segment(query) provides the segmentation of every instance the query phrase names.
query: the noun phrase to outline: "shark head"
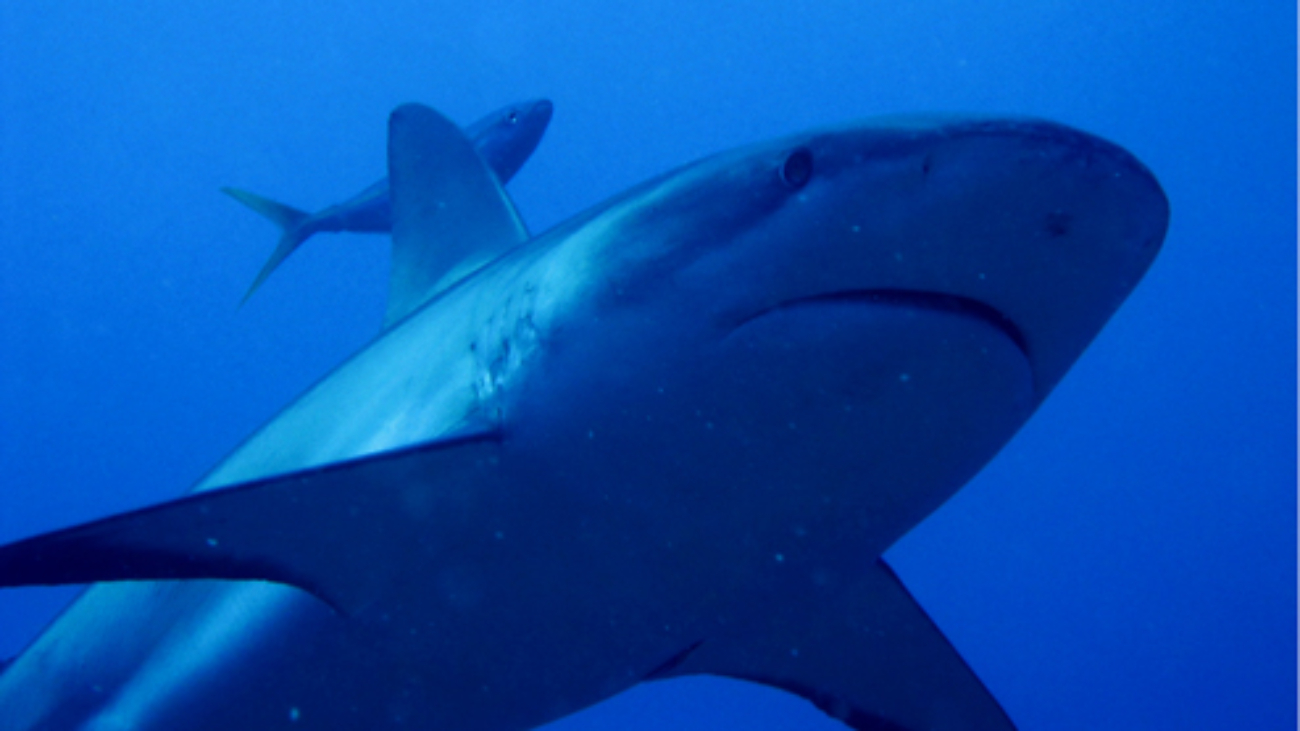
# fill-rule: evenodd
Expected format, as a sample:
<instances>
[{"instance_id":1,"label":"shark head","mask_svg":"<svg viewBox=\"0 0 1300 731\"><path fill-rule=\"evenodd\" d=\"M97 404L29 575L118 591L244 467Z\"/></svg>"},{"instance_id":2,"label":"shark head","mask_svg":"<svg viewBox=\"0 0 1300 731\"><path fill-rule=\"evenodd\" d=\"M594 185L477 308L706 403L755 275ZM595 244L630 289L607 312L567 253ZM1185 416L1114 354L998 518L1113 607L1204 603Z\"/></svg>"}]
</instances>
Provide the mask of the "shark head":
<instances>
[{"instance_id":1,"label":"shark head","mask_svg":"<svg viewBox=\"0 0 1300 731\"><path fill-rule=\"evenodd\" d=\"M614 208L613 214L631 217L650 235L624 237L614 255L628 263L625 290L659 284L680 289L678 298L725 329L786 307L820 302L911 303L917 307L965 312L997 325L1015 342L1031 365L1037 401L1046 396L1135 286L1157 254L1167 226L1169 206L1155 178L1130 153L1096 137L1050 122L937 119L877 122L811 133L721 155L665 176L636 197L631 213Z\"/></svg>"},{"instance_id":2,"label":"shark head","mask_svg":"<svg viewBox=\"0 0 1300 731\"><path fill-rule=\"evenodd\" d=\"M670 484L791 485L787 498L768 503L773 515L818 511L798 501L830 491L863 522L878 526L866 551L879 552L951 495L991 459L1033 412L1131 291L1156 256L1167 225L1168 203L1152 175L1131 154L1093 136L1045 121L922 119L864 124L811 133L719 155L650 182L579 226L567 239L599 264L585 308L553 337L556 376L547 379L546 414L570 414L574 432L608 436L623 464L606 466L609 476L630 471L628 456L639 451ZM575 374L571 388L556 388L562 373ZM578 407L599 397L590 412ZM565 265L566 277L584 269Z\"/></svg>"}]
</instances>

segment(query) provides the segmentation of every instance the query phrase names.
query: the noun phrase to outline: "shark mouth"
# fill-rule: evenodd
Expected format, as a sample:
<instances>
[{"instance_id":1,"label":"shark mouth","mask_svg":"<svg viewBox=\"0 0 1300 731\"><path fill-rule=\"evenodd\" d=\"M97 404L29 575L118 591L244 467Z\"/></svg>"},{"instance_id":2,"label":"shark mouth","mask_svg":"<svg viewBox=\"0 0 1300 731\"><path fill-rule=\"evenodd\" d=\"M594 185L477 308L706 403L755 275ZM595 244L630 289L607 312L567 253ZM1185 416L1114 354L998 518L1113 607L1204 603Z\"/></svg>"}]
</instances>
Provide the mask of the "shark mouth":
<instances>
[{"instance_id":1,"label":"shark mouth","mask_svg":"<svg viewBox=\"0 0 1300 731\"><path fill-rule=\"evenodd\" d=\"M737 328L766 315L784 310L812 304L836 304L849 303L896 306L958 314L982 321L1001 332L1029 359L1029 349L1023 333L1011 319L995 308L981 301L957 295L921 291L894 289L865 289L832 292L787 300L749 316L736 324Z\"/></svg>"}]
</instances>

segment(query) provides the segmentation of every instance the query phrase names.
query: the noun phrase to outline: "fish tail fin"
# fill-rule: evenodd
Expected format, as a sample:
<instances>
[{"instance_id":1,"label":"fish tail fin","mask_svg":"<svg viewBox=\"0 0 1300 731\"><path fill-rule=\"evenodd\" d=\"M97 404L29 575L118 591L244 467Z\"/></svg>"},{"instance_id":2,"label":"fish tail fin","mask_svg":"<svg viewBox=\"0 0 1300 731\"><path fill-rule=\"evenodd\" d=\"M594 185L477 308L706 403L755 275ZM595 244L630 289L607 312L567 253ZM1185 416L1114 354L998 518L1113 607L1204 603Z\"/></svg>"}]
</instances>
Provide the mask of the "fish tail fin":
<instances>
[{"instance_id":1,"label":"fish tail fin","mask_svg":"<svg viewBox=\"0 0 1300 731\"><path fill-rule=\"evenodd\" d=\"M308 213L255 194L240 189L229 187L222 187L221 191L274 223L283 230L287 232L298 227L309 217Z\"/></svg>"},{"instance_id":2,"label":"fish tail fin","mask_svg":"<svg viewBox=\"0 0 1300 731\"><path fill-rule=\"evenodd\" d=\"M240 303L241 307L265 281L272 273L310 234L303 235L300 229L295 228L286 231L254 280L241 299Z\"/></svg>"},{"instance_id":3,"label":"fish tail fin","mask_svg":"<svg viewBox=\"0 0 1300 731\"><path fill-rule=\"evenodd\" d=\"M312 232L304 230L304 224L310 217L309 213L240 189L225 187L221 191L276 224L283 232L278 244L239 303L244 304L270 275Z\"/></svg>"}]
</instances>

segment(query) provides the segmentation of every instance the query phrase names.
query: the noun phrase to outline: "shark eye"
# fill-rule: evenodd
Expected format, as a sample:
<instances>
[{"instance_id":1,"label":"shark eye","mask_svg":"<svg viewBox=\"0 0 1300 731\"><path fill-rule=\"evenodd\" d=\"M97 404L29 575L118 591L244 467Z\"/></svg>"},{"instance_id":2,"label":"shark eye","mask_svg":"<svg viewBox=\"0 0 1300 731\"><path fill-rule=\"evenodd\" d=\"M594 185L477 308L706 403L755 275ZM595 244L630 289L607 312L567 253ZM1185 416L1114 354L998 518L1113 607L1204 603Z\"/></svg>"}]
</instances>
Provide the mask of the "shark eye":
<instances>
[{"instance_id":1,"label":"shark eye","mask_svg":"<svg viewBox=\"0 0 1300 731\"><path fill-rule=\"evenodd\" d=\"M511 111L508 115L507 120L509 123L513 124L518 123L519 115L517 111Z\"/></svg>"},{"instance_id":2,"label":"shark eye","mask_svg":"<svg viewBox=\"0 0 1300 731\"><path fill-rule=\"evenodd\" d=\"M798 148L789 154L780 169L780 176L783 182L790 187L797 190L805 186L811 178L813 173L813 161L811 152L806 148Z\"/></svg>"}]
</instances>

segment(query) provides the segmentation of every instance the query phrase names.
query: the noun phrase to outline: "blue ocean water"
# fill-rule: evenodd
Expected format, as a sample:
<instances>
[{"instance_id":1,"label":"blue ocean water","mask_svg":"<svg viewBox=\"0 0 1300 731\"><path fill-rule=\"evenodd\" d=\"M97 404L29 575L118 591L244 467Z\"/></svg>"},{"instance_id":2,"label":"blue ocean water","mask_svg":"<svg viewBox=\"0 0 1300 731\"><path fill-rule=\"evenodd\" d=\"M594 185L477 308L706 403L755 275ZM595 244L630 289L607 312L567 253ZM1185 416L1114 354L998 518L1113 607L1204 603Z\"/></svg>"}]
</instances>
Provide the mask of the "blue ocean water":
<instances>
[{"instance_id":1,"label":"blue ocean water","mask_svg":"<svg viewBox=\"0 0 1300 731\"><path fill-rule=\"evenodd\" d=\"M0 541L5 541L178 495L257 425L372 335L383 313L387 243L381 236L324 236L293 257L244 308L236 304L275 241L272 228L216 191L233 184L312 209L342 199L384 174L386 114L400 102L421 100L466 123L507 102L546 95L557 107L548 137L510 188L531 229L538 232L648 176L711 152L820 125L879 114L945 110L1044 116L1102 135L1132 150L1162 181L1174 211L1165 249L1142 284L1031 422L978 478L887 554L899 574L1023 729L1294 728L1296 723L1296 9L1292 2L828 2L601 3L594 0L352 3L262 2L101 4L55 0L0 8ZM715 679L649 685L555 725L555 729L838 729L803 701L769 690ZM0 658L17 653L71 596L71 590L0 591Z\"/></svg>"}]
</instances>

